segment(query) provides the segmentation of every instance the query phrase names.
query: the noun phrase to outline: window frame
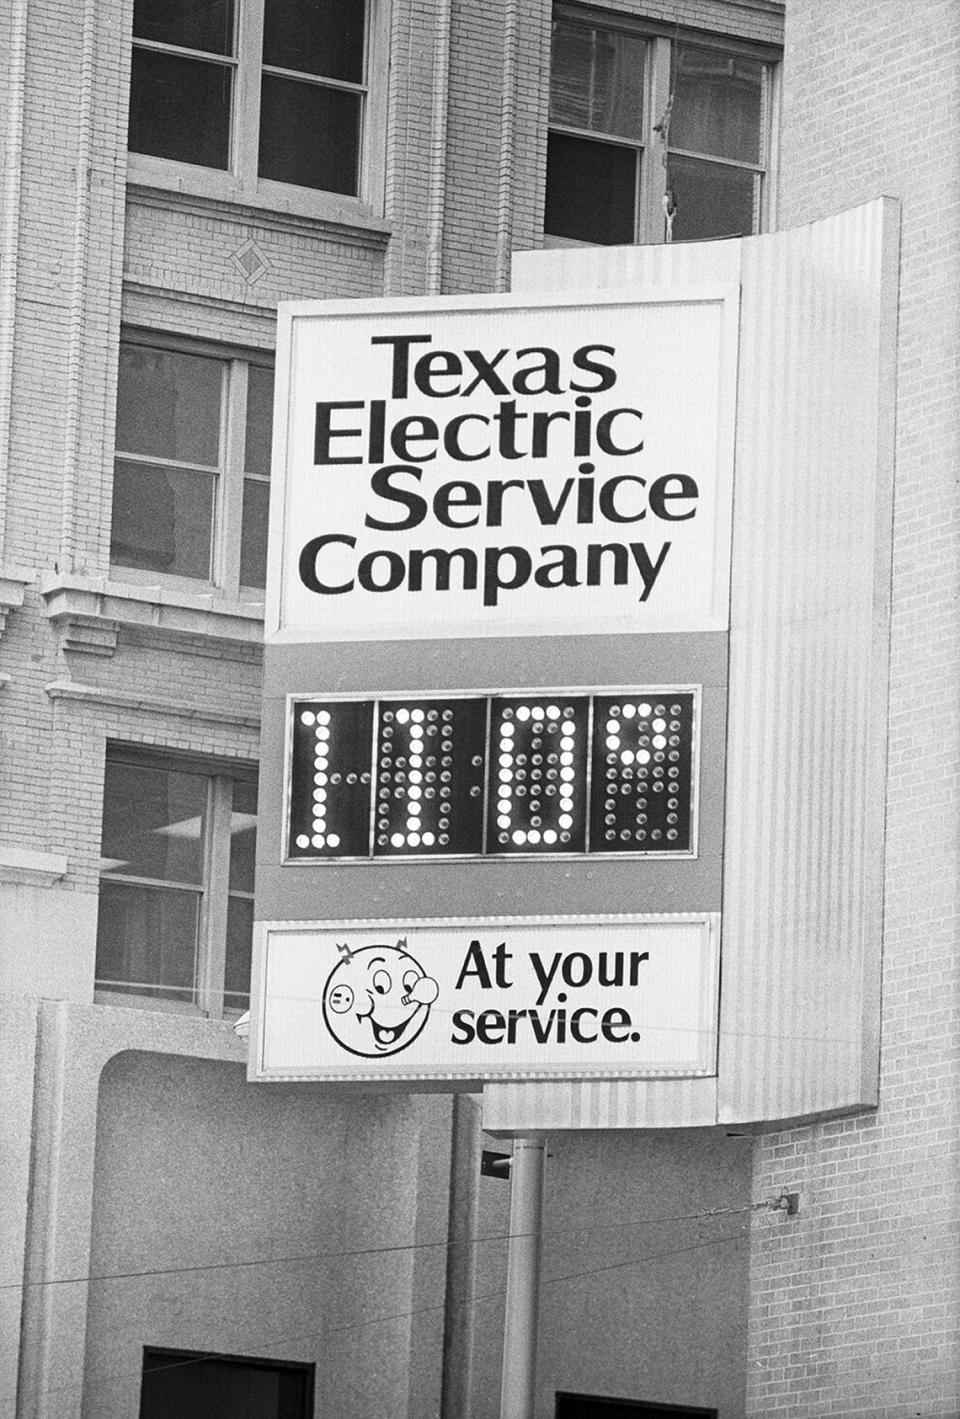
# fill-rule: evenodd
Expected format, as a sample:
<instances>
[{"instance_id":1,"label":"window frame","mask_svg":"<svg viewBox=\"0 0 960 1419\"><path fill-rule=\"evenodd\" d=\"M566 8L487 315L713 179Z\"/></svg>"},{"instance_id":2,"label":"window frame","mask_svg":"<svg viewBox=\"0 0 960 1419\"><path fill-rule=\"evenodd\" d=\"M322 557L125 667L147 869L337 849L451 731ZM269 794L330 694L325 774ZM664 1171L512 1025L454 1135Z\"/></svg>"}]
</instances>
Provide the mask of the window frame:
<instances>
[{"instance_id":1,"label":"window frame","mask_svg":"<svg viewBox=\"0 0 960 1419\"><path fill-rule=\"evenodd\" d=\"M223 56L133 36L131 3L130 53L139 48L176 54L233 69L227 169L220 169L137 152L128 147L127 174L129 183L324 220L347 222L382 216L384 206L389 27L387 0L366 0L364 77L363 84L313 77L320 85L361 93L357 193L353 195L299 186L259 177L260 80L264 72L296 78L305 76L262 64L264 0L235 0L234 54Z\"/></svg>"},{"instance_id":2,"label":"window frame","mask_svg":"<svg viewBox=\"0 0 960 1419\"><path fill-rule=\"evenodd\" d=\"M552 19L589 26L596 29L630 33L646 42L640 139L632 139L555 122L548 115L547 132L630 148L638 154L633 244L661 244L668 240L664 203L667 186L667 169L662 159L669 154L759 174L761 191L754 234L772 229L775 219L776 160L782 50L772 45L690 27L642 18L620 11L590 9L572 4L554 4ZM684 45L757 60L762 64L764 77L760 126L760 162L756 165L696 151L664 146L654 129L666 112L671 95L674 47ZM586 246L594 244L580 239L543 232L545 248Z\"/></svg>"},{"instance_id":3,"label":"window frame","mask_svg":"<svg viewBox=\"0 0 960 1419\"><path fill-rule=\"evenodd\" d=\"M275 361L272 351L246 349L137 327L123 327L118 348L128 345L155 351L187 354L222 362L225 376L221 381L219 448L211 536L210 578L195 578L148 568L123 565L112 560L112 514L108 554L110 579L114 582L153 586L160 585L187 592L213 594L232 603L264 604L266 588L245 584L240 581L244 490L247 479L269 486L270 476L246 470L246 425L250 367L256 366L274 371ZM178 462L118 448L115 431L111 476L114 477L118 459L172 467L184 467Z\"/></svg>"},{"instance_id":4,"label":"window frame","mask_svg":"<svg viewBox=\"0 0 960 1419\"><path fill-rule=\"evenodd\" d=\"M234 786L239 782L256 787L258 780L257 766L246 761L222 760L214 757L161 749L118 740L107 743L104 765L103 805L106 810L106 767L110 761L141 768L198 775L206 778L206 802L203 831L201 881L184 885L173 880L100 871L100 880L154 889L189 890L199 897L196 949L192 998L181 1001L126 987L120 982L101 982L95 971L94 1002L154 1009L179 1014L195 1014L214 1019L235 1019L248 1008L248 1001L228 1006L226 999L227 931L230 898L253 901L253 891L239 891L230 887L231 830Z\"/></svg>"}]
</instances>

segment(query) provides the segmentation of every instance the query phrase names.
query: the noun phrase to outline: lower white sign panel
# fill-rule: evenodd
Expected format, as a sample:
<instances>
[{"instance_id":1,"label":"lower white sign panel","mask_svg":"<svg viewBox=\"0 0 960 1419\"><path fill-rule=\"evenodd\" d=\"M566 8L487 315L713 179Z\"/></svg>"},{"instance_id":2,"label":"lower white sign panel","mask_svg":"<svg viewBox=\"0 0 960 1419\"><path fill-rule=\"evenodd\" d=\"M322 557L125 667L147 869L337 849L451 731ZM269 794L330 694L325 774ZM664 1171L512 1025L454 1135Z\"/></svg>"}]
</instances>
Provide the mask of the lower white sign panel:
<instances>
[{"instance_id":1,"label":"lower white sign panel","mask_svg":"<svg viewBox=\"0 0 960 1419\"><path fill-rule=\"evenodd\" d=\"M258 927L258 983L253 1004L251 1077L258 1079L445 1080L602 1077L606 1078L702 1076L716 1073L719 941L719 915L673 916L409 922L269 923Z\"/></svg>"}]
</instances>

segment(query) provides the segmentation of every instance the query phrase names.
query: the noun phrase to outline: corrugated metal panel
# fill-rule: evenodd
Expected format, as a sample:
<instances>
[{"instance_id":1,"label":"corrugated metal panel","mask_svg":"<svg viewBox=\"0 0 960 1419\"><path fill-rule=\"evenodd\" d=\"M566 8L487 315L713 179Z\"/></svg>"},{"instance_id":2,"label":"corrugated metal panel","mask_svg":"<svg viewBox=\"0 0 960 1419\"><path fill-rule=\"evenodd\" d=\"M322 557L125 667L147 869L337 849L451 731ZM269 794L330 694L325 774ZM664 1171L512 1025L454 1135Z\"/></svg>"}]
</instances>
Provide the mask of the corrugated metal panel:
<instances>
[{"instance_id":1,"label":"corrugated metal panel","mask_svg":"<svg viewBox=\"0 0 960 1419\"><path fill-rule=\"evenodd\" d=\"M883 364L895 338L894 204L881 201L811 226L743 243L741 346L732 571L719 1116L724 1120L791 1117L870 1103L876 1099L876 982L880 960L886 687L893 399Z\"/></svg>"},{"instance_id":2,"label":"corrugated metal panel","mask_svg":"<svg viewBox=\"0 0 960 1419\"><path fill-rule=\"evenodd\" d=\"M893 432L897 238L897 204L884 199L798 230L738 242L525 253L515 259L515 289L539 291L703 283L743 279L734 515L718 1112L709 1116L710 1081L496 1086L484 1094L484 1126L503 1130L669 1126L799 1117L868 1105L876 1100L881 932L888 607Z\"/></svg>"},{"instance_id":3,"label":"corrugated metal panel","mask_svg":"<svg viewBox=\"0 0 960 1419\"><path fill-rule=\"evenodd\" d=\"M599 290L648 289L664 286L725 284L740 281L740 239L707 243L610 247L574 247L519 253L514 256L512 290L516 292L566 292L595 288Z\"/></svg>"},{"instance_id":4,"label":"corrugated metal panel","mask_svg":"<svg viewBox=\"0 0 960 1419\"><path fill-rule=\"evenodd\" d=\"M486 1085L483 1094L483 1130L493 1133L553 1133L566 1129L645 1128L708 1125L716 1123L717 1079L646 1081L572 1081L561 1084L520 1084Z\"/></svg>"}]
</instances>

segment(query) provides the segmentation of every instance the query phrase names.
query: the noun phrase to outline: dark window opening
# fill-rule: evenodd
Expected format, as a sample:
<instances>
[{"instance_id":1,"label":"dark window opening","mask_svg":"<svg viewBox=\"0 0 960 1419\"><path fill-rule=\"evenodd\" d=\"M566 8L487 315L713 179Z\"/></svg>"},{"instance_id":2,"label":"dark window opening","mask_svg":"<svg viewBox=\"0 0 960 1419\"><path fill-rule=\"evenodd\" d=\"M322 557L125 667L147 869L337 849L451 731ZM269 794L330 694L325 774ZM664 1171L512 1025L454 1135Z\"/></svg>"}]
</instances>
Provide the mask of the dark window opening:
<instances>
[{"instance_id":1,"label":"dark window opening","mask_svg":"<svg viewBox=\"0 0 960 1419\"><path fill-rule=\"evenodd\" d=\"M145 1348L139 1419L307 1419L313 1413L313 1365Z\"/></svg>"},{"instance_id":2,"label":"dark window opening","mask_svg":"<svg viewBox=\"0 0 960 1419\"><path fill-rule=\"evenodd\" d=\"M717 1419L717 1410L713 1408L677 1405L609 1397L557 1392L556 1396L555 1419Z\"/></svg>"}]
</instances>

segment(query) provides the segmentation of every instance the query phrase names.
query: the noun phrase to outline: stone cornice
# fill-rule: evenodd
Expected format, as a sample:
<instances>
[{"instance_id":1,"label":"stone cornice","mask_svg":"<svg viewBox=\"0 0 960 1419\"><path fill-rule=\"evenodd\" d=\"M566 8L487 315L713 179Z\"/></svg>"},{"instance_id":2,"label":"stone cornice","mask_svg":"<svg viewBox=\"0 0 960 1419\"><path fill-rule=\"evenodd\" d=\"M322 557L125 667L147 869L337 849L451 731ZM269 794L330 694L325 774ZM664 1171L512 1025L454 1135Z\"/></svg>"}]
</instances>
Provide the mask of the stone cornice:
<instances>
[{"instance_id":1,"label":"stone cornice","mask_svg":"<svg viewBox=\"0 0 960 1419\"><path fill-rule=\"evenodd\" d=\"M148 586L74 574L45 573L39 585L46 607L46 614L59 631L61 649L101 656L113 655L120 629L135 629L142 633L170 634L202 642L221 642L259 646L263 637L263 608L261 603L224 601L214 594L192 593L157 585Z\"/></svg>"}]
</instances>

